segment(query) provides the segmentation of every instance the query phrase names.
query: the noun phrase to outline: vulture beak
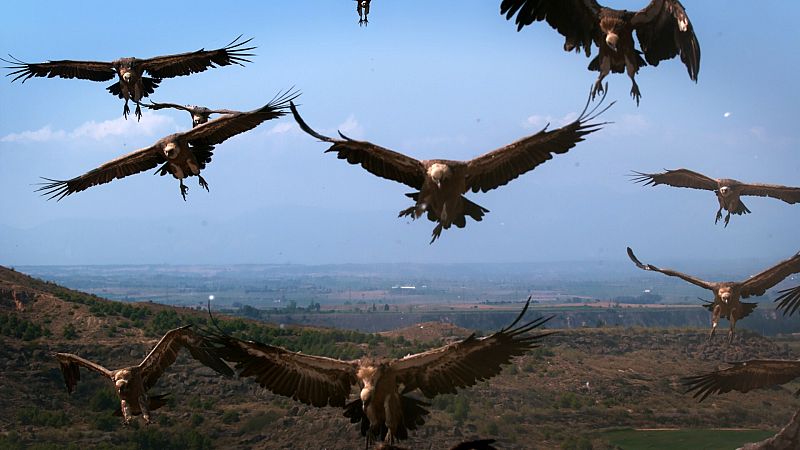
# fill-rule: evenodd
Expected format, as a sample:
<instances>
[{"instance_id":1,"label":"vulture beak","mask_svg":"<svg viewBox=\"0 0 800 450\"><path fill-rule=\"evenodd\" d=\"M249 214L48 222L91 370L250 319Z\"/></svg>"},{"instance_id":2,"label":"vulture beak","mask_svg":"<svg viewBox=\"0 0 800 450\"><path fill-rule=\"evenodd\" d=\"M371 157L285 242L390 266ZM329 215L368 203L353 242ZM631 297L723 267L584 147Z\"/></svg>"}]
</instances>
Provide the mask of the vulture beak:
<instances>
[{"instance_id":1,"label":"vulture beak","mask_svg":"<svg viewBox=\"0 0 800 450\"><path fill-rule=\"evenodd\" d=\"M125 72L122 77L125 82L130 82L131 77L131 73L129 72Z\"/></svg>"},{"instance_id":2,"label":"vulture beak","mask_svg":"<svg viewBox=\"0 0 800 450\"><path fill-rule=\"evenodd\" d=\"M618 35L614 33L608 33L605 40L606 40L607 45L615 52L617 52Z\"/></svg>"},{"instance_id":3,"label":"vulture beak","mask_svg":"<svg viewBox=\"0 0 800 450\"><path fill-rule=\"evenodd\" d=\"M174 159L177 155L177 147L175 143L170 143L165 146L163 151L165 155L168 159Z\"/></svg>"}]
</instances>

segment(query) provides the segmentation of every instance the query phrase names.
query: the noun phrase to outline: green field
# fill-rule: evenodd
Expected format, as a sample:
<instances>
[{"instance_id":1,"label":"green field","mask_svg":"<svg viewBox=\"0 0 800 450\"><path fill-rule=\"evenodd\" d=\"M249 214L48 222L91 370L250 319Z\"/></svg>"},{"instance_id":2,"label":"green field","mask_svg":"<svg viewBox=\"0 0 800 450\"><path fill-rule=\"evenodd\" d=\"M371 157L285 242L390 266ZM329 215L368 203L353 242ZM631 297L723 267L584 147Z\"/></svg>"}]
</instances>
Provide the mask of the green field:
<instances>
[{"instance_id":1,"label":"green field","mask_svg":"<svg viewBox=\"0 0 800 450\"><path fill-rule=\"evenodd\" d=\"M720 430L698 429L676 430L652 430L642 431L630 429L626 430L610 431L602 434L604 440L625 450L632 450L647 449L654 450L682 448L690 449L729 450L740 447L745 443L756 442L771 436L776 432L757 430Z\"/></svg>"}]
</instances>

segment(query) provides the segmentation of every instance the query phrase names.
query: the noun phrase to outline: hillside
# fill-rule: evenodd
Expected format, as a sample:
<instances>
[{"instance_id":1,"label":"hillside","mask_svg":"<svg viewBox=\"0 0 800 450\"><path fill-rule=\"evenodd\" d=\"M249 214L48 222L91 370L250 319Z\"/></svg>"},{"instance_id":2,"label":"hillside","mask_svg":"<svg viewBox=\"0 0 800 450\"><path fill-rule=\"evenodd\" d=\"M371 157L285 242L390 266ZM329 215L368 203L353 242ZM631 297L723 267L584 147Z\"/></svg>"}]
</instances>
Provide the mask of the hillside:
<instances>
[{"instance_id":1,"label":"hillside","mask_svg":"<svg viewBox=\"0 0 800 450\"><path fill-rule=\"evenodd\" d=\"M117 303L74 291L0 267L0 448L66 448L119 448L364 448L356 428L335 408L315 409L266 392L248 380L225 379L184 356L163 375L153 392L173 394L170 404L154 412L155 425L122 427L120 419L111 415L118 404L109 383L94 374L84 374L75 394L68 397L52 351L70 351L112 367L138 363L165 330L184 323L206 323L207 312L145 303ZM751 428L775 431L788 420L799 404L791 395L796 385L738 395L724 395L698 404L682 392L679 377L714 369L724 361L756 357L797 357L797 341L775 341L745 330L731 347L721 337L709 344L705 329L655 329L608 327L565 330L551 337L542 348L515 361L499 376L454 396L439 396L432 401L430 420L407 443L414 448L443 448L454 441L478 436L498 438L501 448L611 448L609 431L627 428ZM467 335L469 330L444 325L422 324L384 336L329 329L278 327L219 316L224 328L236 334L310 353L346 358L407 354Z\"/></svg>"}]
</instances>

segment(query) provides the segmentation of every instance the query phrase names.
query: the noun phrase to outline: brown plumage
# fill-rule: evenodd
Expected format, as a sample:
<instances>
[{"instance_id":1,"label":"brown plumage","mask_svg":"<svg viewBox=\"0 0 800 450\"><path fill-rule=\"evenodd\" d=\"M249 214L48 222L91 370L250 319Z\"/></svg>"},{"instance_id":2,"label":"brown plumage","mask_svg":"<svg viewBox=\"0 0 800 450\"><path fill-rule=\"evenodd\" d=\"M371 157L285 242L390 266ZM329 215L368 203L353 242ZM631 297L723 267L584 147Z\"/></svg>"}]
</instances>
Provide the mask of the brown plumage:
<instances>
[{"instance_id":1,"label":"brown plumage","mask_svg":"<svg viewBox=\"0 0 800 450\"><path fill-rule=\"evenodd\" d=\"M369 22L368 18L371 0L355 0L357 4L357 11L359 15L359 22L358 22L360 26L367 26Z\"/></svg>"},{"instance_id":2,"label":"brown plumage","mask_svg":"<svg viewBox=\"0 0 800 450\"><path fill-rule=\"evenodd\" d=\"M713 305L706 306L712 311L712 329L709 337L714 335L720 317L730 320L729 342L733 339L734 330L736 321L750 314L755 307L755 304L741 303L742 298L761 296L769 289L793 273L800 272L800 252L788 259L751 277L744 281L710 282L669 269L662 269L652 265L641 263L635 255L629 246L627 252L629 257L637 267L643 270L659 272L669 276L677 277L697 286L710 290L714 293Z\"/></svg>"},{"instance_id":3,"label":"brown plumage","mask_svg":"<svg viewBox=\"0 0 800 450\"><path fill-rule=\"evenodd\" d=\"M494 445L495 441L494 439L480 439L478 440L468 441L462 442L450 448L449 450L498 450ZM390 444L382 443L376 447L376 450L409 450L407 448Z\"/></svg>"},{"instance_id":4,"label":"brown plumage","mask_svg":"<svg viewBox=\"0 0 800 450\"><path fill-rule=\"evenodd\" d=\"M338 159L344 159L351 164L358 164L374 175L408 185L419 192L405 194L415 201L415 205L400 212L398 217L409 216L416 219L425 214L429 220L439 223L432 232L431 244L439 237L443 229L448 229L453 225L464 228L467 215L480 222L488 210L461 196L468 191L485 192L504 185L550 159L556 154L566 153L589 134L601 128L605 123L589 123L607 110L613 102L601 110L602 100L590 110L588 101L580 116L573 122L560 128L548 131L546 126L542 131L468 161L456 161L439 159L419 160L365 141L356 141L340 133L341 139L332 138L319 134L308 126L292 104L291 109L296 121L305 132L318 139L332 144L326 152L336 152Z\"/></svg>"},{"instance_id":5,"label":"brown plumage","mask_svg":"<svg viewBox=\"0 0 800 450\"><path fill-rule=\"evenodd\" d=\"M345 408L344 415L354 423L360 423L361 434L367 437L367 444L378 438L392 443L396 439L406 439L409 432L424 423L428 404L407 395L417 390L429 398L446 393L456 393L458 388L468 387L499 374L502 365L538 346L540 340L552 332L530 333L552 318L540 318L517 326L531 303L530 299L511 325L487 337L477 338L474 334L459 342L421 353L394 360L366 358L350 361L307 355L252 341L245 341L214 331L206 338L218 346L219 357L235 364L239 377L252 377L257 383L275 393L316 407L331 406ZM347 402L353 385L358 385L361 394L355 401Z\"/></svg>"},{"instance_id":6,"label":"brown plumage","mask_svg":"<svg viewBox=\"0 0 800 450\"><path fill-rule=\"evenodd\" d=\"M688 377L682 379L683 384L687 386L687 393L694 391L693 397L702 401L711 394L723 394L734 390L745 393L755 389L784 384L800 377L800 361L776 360L750 360L746 361L733 363L733 367L700 375Z\"/></svg>"},{"instance_id":7,"label":"brown plumage","mask_svg":"<svg viewBox=\"0 0 800 450\"><path fill-rule=\"evenodd\" d=\"M119 59L109 62L61 60L42 63L27 63L12 57L13 61L0 59L12 65L4 68L13 70L6 76L14 76L12 82L22 78L22 83L33 77L47 77L76 78L97 81L108 81L117 76L119 81L106 89L111 93L125 100L123 115L126 119L130 111L128 101L135 101L137 118L141 118L140 102L157 88L162 79L199 73L211 68L250 62L247 58L255 55L248 52L256 47L244 47L251 39L239 42L240 36L223 48L207 51L203 49L192 52L141 59L133 57Z\"/></svg>"},{"instance_id":8,"label":"brown plumage","mask_svg":"<svg viewBox=\"0 0 800 450\"><path fill-rule=\"evenodd\" d=\"M783 315L793 315L800 307L800 286L779 291L780 296L774 300L778 304L776 308L778 310L783 310Z\"/></svg>"},{"instance_id":9,"label":"brown plumage","mask_svg":"<svg viewBox=\"0 0 800 450\"><path fill-rule=\"evenodd\" d=\"M147 393L167 368L174 363L181 348L187 349L192 357L221 374L231 376L233 372L215 353L209 352L202 337L192 331L189 325L168 331L145 358L137 365L114 370L110 370L98 364L73 354L63 353L56 353L68 392L73 393L80 378L80 367L94 371L110 379L121 402L121 410L125 423L129 422L135 415L141 414L146 422L150 421L149 410L158 408L164 404L164 396L160 395L149 397Z\"/></svg>"},{"instance_id":10,"label":"brown plumage","mask_svg":"<svg viewBox=\"0 0 800 450\"><path fill-rule=\"evenodd\" d=\"M38 189L45 195L59 200L68 195L85 190L89 187L105 183L160 166L156 172L162 176L168 173L178 180L182 197L185 201L188 190L182 179L192 176L198 176L200 186L208 190L208 184L200 174L210 161L213 154L214 146L223 142L229 138L254 128L263 122L285 115L288 103L300 94L293 92L286 92L277 95L270 103L256 110L241 113L233 112L195 127L189 130L164 137L151 146L137 150L108 162L84 174L69 180L56 180L45 178L48 182Z\"/></svg>"},{"instance_id":11,"label":"brown plumage","mask_svg":"<svg viewBox=\"0 0 800 450\"><path fill-rule=\"evenodd\" d=\"M790 187L777 185L744 183L733 179L713 179L702 174L686 169L677 169L653 174L633 172L632 178L636 182L654 186L662 184L678 187L708 190L715 192L719 203L719 208L716 215L715 224L722 218L722 209L728 211L724 221L725 228L730 220L731 214L741 215L751 213L741 200L740 196L755 196L776 198L790 204L800 203L800 187Z\"/></svg>"},{"instance_id":12,"label":"brown plumage","mask_svg":"<svg viewBox=\"0 0 800 450\"><path fill-rule=\"evenodd\" d=\"M143 105L149 109L156 110L166 109L164 108L176 109L188 112L192 119L193 128L209 121L211 114L241 114L241 111L236 111L224 109L211 109L202 106L188 105L180 105L172 103L157 103L152 101L148 104Z\"/></svg>"},{"instance_id":13,"label":"brown plumage","mask_svg":"<svg viewBox=\"0 0 800 450\"><path fill-rule=\"evenodd\" d=\"M641 96L635 77L638 70L648 64L656 66L662 61L679 56L686 67L691 80L697 82L700 62L700 48L691 23L684 8L678 0L652 0L645 8L636 12L603 7L594 0L502 0L500 12L509 19L515 16L518 31L536 21L544 20L566 38L564 46L565 51L585 52L586 56L590 56L592 42L598 47L599 54L589 63L588 69L601 72L593 89L593 95L603 90L602 81L610 72L617 73L627 72L632 82L631 94L638 104ZM642 52L636 50L633 37L635 30Z\"/></svg>"}]
</instances>

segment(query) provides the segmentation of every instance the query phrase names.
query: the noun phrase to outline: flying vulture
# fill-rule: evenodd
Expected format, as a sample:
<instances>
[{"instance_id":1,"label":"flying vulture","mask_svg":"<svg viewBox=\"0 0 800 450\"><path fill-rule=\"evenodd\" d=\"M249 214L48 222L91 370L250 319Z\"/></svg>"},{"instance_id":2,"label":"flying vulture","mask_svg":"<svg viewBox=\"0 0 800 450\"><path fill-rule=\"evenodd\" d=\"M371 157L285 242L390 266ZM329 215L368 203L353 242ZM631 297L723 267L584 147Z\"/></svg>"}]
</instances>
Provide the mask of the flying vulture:
<instances>
[{"instance_id":1,"label":"flying vulture","mask_svg":"<svg viewBox=\"0 0 800 450\"><path fill-rule=\"evenodd\" d=\"M652 265L641 263L635 255L629 246L627 252L629 257L637 267L643 270L660 272L666 275L678 277L694 285L710 290L714 293L713 304L707 307L712 311L712 329L709 337L714 335L720 317L730 320L729 342L732 341L736 321L745 317L751 313L757 305L756 303L742 303L741 299L753 296L761 296L769 289L793 273L800 272L800 251L790 258L743 281L737 282L708 282L692 276L668 269L662 269Z\"/></svg>"},{"instance_id":2,"label":"flying vulture","mask_svg":"<svg viewBox=\"0 0 800 450\"><path fill-rule=\"evenodd\" d=\"M207 340L218 348L217 352L220 357L234 364L239 377L251 377L263 387L273 392L316 407L332 406L345 408L344 414L353 423L360 423L361 434L366 437L368 446L375 438L393 443L397 439L406 439L410 430L414 430L424 423L428 404L409 395L417 389L428 398L447 393L456 393L458 388L468 387L499 374L502 365L510 363L511 359L539 346L539 341L553 332L530 333L553 317L540 318L517 326L530 305L530 297L523 310L510 325L487 337L477 338L474 334L461 341L435 349L393 360L368 358L346 361L304 354L252 341L244 341L220 332L210 331ZM357 385L361 395L355 401L347 402L353 385Z\"/></svg>"},{"instance_id":3,"label":"flying vulture","mask_svg":"<svg viewBox=\"0 0 800 450\"><path fill-rule=\"evenodd\" d=\"M500 13L510 20L515 14L518 31L536 21L544 20L566 38L563 50L579 53L582 48L588 58L591 54L591 48L593 41L600 53L589 63L589 70L601 72L592 91L593 95L603 90L602 80L611 72L616 73L627 72L632 82L631 94L638 106L641 95L634 77L640 68L649 64L656 67L661 61L679 56L686 67L691 80L697 82L700 62L700 48L691 23L684 8L678 0L653 0L643 9L637 12L607 8L592 0L502 0ZM633 37L635 31L642 51L636 50Z\"/></svg>"},{"instance_id":4,"label":"flying vulture","mask_svg":"<svg viewBox=\"0 0 800 450\"><path fill-rule=\"evenodd\" d=\"M725 228L727 227L732 213L738 215L747 214L751 212L741 201L740 196L745 195L776 198L790 204L800 203L800 187L789 187L777 185L761 184L749 184L731 179L713 179L699 173L686 169L677 169L653 174L633 172L632 178L636 182L654 186L665 184L669 186L709 190L716 193L719 205L715 221L716 224L722 217L722 209L728 211L724 221Z\"/></svg>"},{"instance_id":5,"label":"flying vulture","mask_svg":"<svg viewBox=\"0 0 800 450\"><path fill-rule=\"evenodd\" d=\"M588 123L607 110L613 103L598 111L605 96L589 111L589 100L578 118L571 123L555 130L547 130L547 126L537 133L468 161L456 161L439 159L419 160L365 141L354 140L339 132L341 139L331 138L320 134L310 128L300 116L293 103L291 110L301 129L320 140L332 144L326 152L336 152L339 159L344 159L351 164L358 164L374 175L408 185L418 191L405 195L415 201L415 205L400 212L398 217L410 216L414 220L425 214L430 221L438 222L432 233L431 244L439 237L443 229L448 229L453 225L464 228L467 215L480 222L488 210L461 196L468 191L485 192L504 185L548 160L555 154L565 154L587 135L601 128L605 123Z\"/></svg>"},{"instance_id":6,"label":"flying vulture","mask_svg":"<svg viewBox=\"0 0 800 450\"><path fill-rule=\"evenodd\" d=\"M233 371L217 355L207 349L203 338L191 330L188 325L167 332L145 358L142 362L136 365L115 370L110 370L98 364L73 354L65 353L55 353L55 357L58 359L68 392L73 393L80 378L80 366L99 373L111 380L114 384L116 392L121 402L121 410L125 423L130 422L134 415L141 414L146 422L150 422L150 410L164 405L164 395L148 396L147 391L152 387L167 368L174 363L181 348L186 348L194 358L221 374L232 377Z\"/></svg>"},{"instance_id":7,"label":"flying vulture","mask_svg":"<svg viewBox=\"0 0 800 450\"><path fill-rule=\"evenodd\" d=\"M775 309L782 310L784 315L793 315L800 306L800 286L787 289L778 292L781 294L775 301L779 305Z\"/></svg>"},{"instance_id":8,"label":"flying vulture","mask_svg":"<svg viewBox=\"0 0 800 450\"><path fill-rule=\"evenodd\" d=\"M255 55L248 52L256 47L244 47L252 38L238 43L240 36L223 48L207 51L203 49L192 52L142 59L131 57L118 59L111 62L59 60L42 63L27 63L12 57L13 61L1 60L12 65L4 68L13 70L6 76L14 76L12 82L21 79L23 83L28 79L34 77L47 77L76 78L97 81L108 81L117 76L119 81L106 89L111 93L125 100L123 115L126 119L130 111L127 101L131 100L135 102L137 119L141 118L140 101L154 92L162 79L188 75L205 71L210 68L235 64L243 66L244 62L251 62L246 58ZM149 77L144 76L146 72Z\"/></svg>"},{"instance_id":9,"label":"flying vulture","mask_svg":"<svg viewBox=\"0 0 800 450\"><path fill-rule=\"evenodd\" d=\"M498 450L494 445L495 441L494 439L478 439L480 440L468 441L460 443L450 448L450 450ZM384 443L375 448L378 450L408 450L406 448L394 445Z\"/></svg>"},{"instance_id":10,"label":"flying vulture","mask_svg":"<svg viewBox=\"0 0 800 450\"><path fill-rule=\"evenodd\" d=\"M371 0L356 0L357 6L357 11L359 15L359 22L358 22L360 26L367 26L369 22L368 21L368 17L370 5Z\"/></svg>"},{"instance_id":11,"label":"flying vulture","mask_svg":"<svg viewBox=\"0 0 800 450\"><path fill-rule=\"evenodd\" d=\"M203 124L208 122L211 114L240 114L240 111L236 111L224 109L210 109L202 106L186 105L186 106L170 103L158 103L150 101L150 104L144 104L145 107L154 110L158 110L168 108L176 109L186 111L191 115L193 127Z\"/></svg>"},{"instance_id":12,"label":"flying vulture","mask_svg":"<svg viewBox=\"0 0 800 450\"><path fill-rule=\"evenodd\" d=\"M283 116L290 101L296 98L299 94L287 91L278 95L268 104L258 109L248 112L228 114L195 127L189 130L164 137L151 146L140 149L110 161L84 174L69 180L56 180L45 178L48 182L38 189L51 199L56 198L61 199L68 195L85 190L89 187L105 183L160 166L155 172L162 176L168 173L180 181L180 193L185 201L188 187L184 185L183 179L194 175L198 176L200 186L208 191L208 184L200 173L211 160L215 145L223 142L227 139L256 127L263 122Z\"/></svg>"},{"instance_id":13,"label":"flying vulture","mask_svg":"<svg viewBox=\"0 0 800 450\"><path fill-rule=\"evenodd\" d=\"M683 378L682 382L687 386L687 393L694 391L693 397L702 401L711 394L723 394L734 390L744 393L754 389L784 384L800 377L800 361L780 360L751 360L733 363L733 367L700 375ZM795 395L800 394L799 390Z\"/></svg>"}]
</instances>

